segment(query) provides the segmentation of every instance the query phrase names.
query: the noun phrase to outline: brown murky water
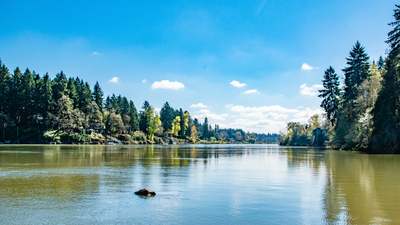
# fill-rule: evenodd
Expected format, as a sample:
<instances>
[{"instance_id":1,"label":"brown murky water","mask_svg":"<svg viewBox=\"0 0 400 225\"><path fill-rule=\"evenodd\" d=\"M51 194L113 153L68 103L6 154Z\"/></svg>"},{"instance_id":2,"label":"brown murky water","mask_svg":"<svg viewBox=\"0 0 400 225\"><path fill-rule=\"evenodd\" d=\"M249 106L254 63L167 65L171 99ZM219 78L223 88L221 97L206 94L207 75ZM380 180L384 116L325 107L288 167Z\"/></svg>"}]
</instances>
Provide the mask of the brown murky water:
<instances>
[{"instance_id":1,"label":"brown murky water","mask_svg":"<svg viewBox=\"0 0 400 225\"><path fill-rule=\"evenodd\" d=\"M112 223L123 224L285 224L400 224L400 155L369 155L352 152L283 147L275 145L198 145L176 146L64 146L0 145L0 224L108 224ZM140 198L133 193L140 188L148 188L157 192L157 196L150 198Z\"/></svg>"}]
</instances>

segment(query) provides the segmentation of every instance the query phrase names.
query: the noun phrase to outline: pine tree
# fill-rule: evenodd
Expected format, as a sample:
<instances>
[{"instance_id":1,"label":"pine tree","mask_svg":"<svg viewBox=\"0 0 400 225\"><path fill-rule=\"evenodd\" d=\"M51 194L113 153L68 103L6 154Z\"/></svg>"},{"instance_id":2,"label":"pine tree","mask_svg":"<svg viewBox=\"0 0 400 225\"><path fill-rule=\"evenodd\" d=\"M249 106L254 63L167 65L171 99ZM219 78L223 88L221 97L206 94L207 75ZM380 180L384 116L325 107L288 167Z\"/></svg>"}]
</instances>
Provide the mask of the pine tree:
<instances>
[{"instance_id":1,"label":"pine tree","mask_svg":"<svg viewBox=\"0 0 400 225\"><path fill-rule=\"evenodd\" d=\"M344 101L351 101L355 100L358 94L357 91L357 86L361 84L369 75L369 68L370 66L368 61L369 57L365 51L364 47L363 47L358 40L355 45L352 49L348 58L346 58L348 67L344 68L343 71L345 75L345 88Z\"/></svg>"},{"instance_id":2,"label":"pine tree","mask_svg":"<svg viewBox=\"0 0 400 225\"><path fill-rule=\"evenodd\" d=\"M400 72L399 68L400 62L400 6L396 4L396 8L394 11L394 15L395 21L388 24L394 27L393 30L388 33L388 40L385 42L390 45L391 50L386 61L386 66L387 72L383 75L382 88L378 95L378 97L373 110L372 109L373 121L372 143L370 145L369 151L375 153L400 153L400 97Z\"/></svg>"},{"instance_id":3,"label":"pine tree","mask_svg":"<svg viewBox=\"0 0 400 225\"><path fill-rule=\"evenodd\" d=\"M380 56L377 63L378 69L380 71L382 71L385 65L385 61L382 56Z\"/></svg>"},{"instance_id":4,"label":"pine tree","mask_svg":"<svg viewBox=\"0 0 400 225\"><path fill-rule=\"evenodd\" d=\"M41 84L40 91L40 101L38 105L39 109L39 113L43 116L44 121L46 121L49 114L50 113L54 111L55 102L53 101L52 86L52 82L47 72L43 77Z\"/></svg>"},{"instance_id":5,"label":"pine tree","mask_svg":"<svg viewBox=\"0 0 400 225\"><path fill-rule=\"evenodd\" d=\"M149 112L151 108L151 107L148 101L145 101L142 107L143 111L141 111L139 118L139 126L140 130L146 134L147 136L148 132L148 127L150 127L150 117Z\"/></svg>"},{"instance_id":6,"label":"pine tree","mask_svg":"<svg viewBox=\"0 0 400 225\"><path fill-rule=\"evenodd\" d=\"M107 97L104 104L105 105L105 109L109 111L111 110L113 105L111 100L110 96L107 96Z\"/></svg>"},{"instance_id":7,"label":"pine tree","mask_svg":"<svg viewBox=\"0 0 400 225\"><path fill-rule=\"evenodd\" d=\"M120 107L121 105L121 114L123 115L128 114L129 110L129 103L126 97L123 97L121 100Z\"/></svg>"},{"instance_id":8,"label":"pine tree","mask_svg":"<svg viewBox=\"0 0 400 225\"><path fill-rule=\"evenodd\" d=\"M172 123L175 117L174 114L174 109L171 107L170 106L168 102L166 102L163 106L160 112L160 119L162 123L162 125L164 129L164 131L170 131L172 128Z\"/></svg>"},{"instance_id":9,"label":"pine tree","mask_svg":"<svg viewBox=\"0 0 400 225\"><path fill-rule=\"evenodd\" d=\"M52 87L53 93L53 97L55 102L59 102L58 101L62 96L67 94L67 84L68 82L66 77L62 70L61 73L58 73L53 81L53 89Z\"/></svg>"},{"instance_id":10,"label":"pine tree","mask_svg":"<svg viewBox=\"0 0 400 225\"><path fill-rule=\"evenodd\" d=\"M204 139L208 139L209 135L209 129L208 120L206 116L203 124L202 135L203 140Z\"/></svg>"},{"instance_id":11,"label":"pine tree","mask_svg":"<svg viewBox=\"0 0 400 225\"><path fill-rule=\"evenodd\" d=\"M333 126L335 120L337 116L338 105L338 101L340 97L340 90L339 86L340 84L338 75L336 74L334 69L330 66L325 72L323 83L324 89L318 91L322 94L318 95L318 97L323 98L323 100L320 106L324 109L327 115L327 117L331 122Z\"/></svg>"},{"instance_id":12,"label":"pine tree","mask_svg":"<svg viewBox=\"0 0 400 225\"><path fill-rule=\"evenodd\" d=\"M83 83L83 81L82 79L80 83L81 89L80 87L80 92L78 92L79 96L79 102L78 106L79 110L83 112L84 114L88 114L89 110L90 111L92 99L92 96L90 87L88 83Z\"/></svg>"},{"instance_id":13,"label":"pine tree","mask_svg":"<svg viewBox=\"0 0 400 225\"><path fill-rule=\"evenodd\" d=\"M131 132L138 131L139 129L139 121L137 111L133 102L134 101L130 101L129 104L129 108L130 126Z\"/></svg>"},{"instance_id":14,"label":"pine tree","mask_svg":"<svg viewBox=\"0 0 400 225\"><path fill-rule=\"evenodd\" d=\"M10 76L8 68L3 64L2 63L0 59L0 113L9 114L9 108L11 101L11 99L9 99L11 90L10 88L11 86L11 76Z\"/></svg>"},{"instance_id":15,"label":"pine tree","mask_svg":"<svg viewBox=\"0 0 400 225\"><path fill-rule=\"evenodd\" d=\"M10 104L9 113L18 125L21 121L21 117L24 105L23 104L23 92L22 75L20 69L17 67L14 71L12 78L11 92L10 90L8 99L10 100Z\"/></svg>"},{"instance_id":16,"label":"pine tree","mask_svg":"<svg viewBox=\"0 0 400 225\"><path fill-rule=\"evenodd\" d=\"M184 114L182 108L180 108L179 115L180 119L181 118L180 122L180 126L181 128L179 132L179 137L183 139L184 137L185 139L185 127Z\"/></svg>"},{"instance_id":17,"label":"pine tree","mask_svg":"<svg viewBox=\"0 0 400 225\"><path fill-rule=\"evenodd\" d=\"M34 95L35 87L33 78L32 74L28 68L27 68L22 77L22 88L20 94L22 98L21 106L21 120L24 124L28 124L29 120L34 113L36 106L35 108Z\"/></svg>"},{"instance_id":18,"label":"pine tree","mask_svg":"<svg viewBox=\"0 0 400 225\"><path fill-rule=\"evenodd\" d=\"M75 80L72 78L70 78L69 77L67 86L69 97L75 109L79 107L79 96L76 85Z\"/></svg>"},{"instance_id":19,"label":"pine tree","mask_svg":"<svg viewBox=\"0 0 400 225\"><path fill-rule=\"evenodd\" d=\"M92 97L93 101L96 103L98 107L101 112L103 111L103 96L104 94L98 82L97 80L93 90Z\"/></svg>"}]
</instances>

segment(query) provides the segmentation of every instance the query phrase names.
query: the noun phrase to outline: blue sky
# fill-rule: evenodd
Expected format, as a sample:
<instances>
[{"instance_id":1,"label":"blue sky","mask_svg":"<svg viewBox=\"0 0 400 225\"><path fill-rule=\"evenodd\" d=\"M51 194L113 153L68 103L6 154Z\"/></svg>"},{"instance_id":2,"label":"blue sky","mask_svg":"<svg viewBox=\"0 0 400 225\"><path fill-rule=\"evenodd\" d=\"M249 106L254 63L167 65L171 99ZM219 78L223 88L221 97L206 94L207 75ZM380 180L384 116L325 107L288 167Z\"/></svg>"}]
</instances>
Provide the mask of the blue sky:
<instances>
[{"instance_id":1,"label":"blue sky","mask_svg":"<svg viewBox=\"0 0 400 225\"><path fill-rule=\"evenodd\" d=\"M315 0L293 1L264 0L248 1L95 1L16 1L2 1L0 44L0 58L12 72L18 66L23 70L28 68L42 75L47 72L53 77L62 70L69 76L79 77L93 85L98 80L106 96L113 93L128 96L139 109L146 99L156 108L160 108L167 100L173 108L182 108L201 121L207 116L211 124L218 124L222 127L242 128L246 131L263 133L278 132L284 129L287 122L292 121L306 122L311 115L322 112L319 106L321 101L316 95L325 69L332 65L341 77L350 50L358 39L373 60L385 54L387 33L391 28L386 24L393 20L394 1L319 1Z\"/></svg>"}]
</instances>

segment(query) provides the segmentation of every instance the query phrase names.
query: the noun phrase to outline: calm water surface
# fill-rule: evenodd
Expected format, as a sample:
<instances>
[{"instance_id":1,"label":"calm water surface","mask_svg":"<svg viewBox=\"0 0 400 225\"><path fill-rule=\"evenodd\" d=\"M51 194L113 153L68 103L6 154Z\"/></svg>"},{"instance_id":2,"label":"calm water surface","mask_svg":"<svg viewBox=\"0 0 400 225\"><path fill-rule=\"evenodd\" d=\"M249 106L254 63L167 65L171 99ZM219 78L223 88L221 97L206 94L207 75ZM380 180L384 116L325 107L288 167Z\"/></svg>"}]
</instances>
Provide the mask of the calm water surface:
<instances>
[{"instance_id":1,"label":"calm water surface","mask_svg":"<svg viewBox=\"0 0 400 225\"><path fill-rule=\"evenodd\" d=\"M396 155L368 155L355 152L333 151L302 148L281 147L277 145L197 145L175 146L66 146L0 145L0 224L203 224L400 224L400 157ZM158 193L155 197L143 198L135 195L134 191L145 187Z\"/></svg>"}]
</instances>

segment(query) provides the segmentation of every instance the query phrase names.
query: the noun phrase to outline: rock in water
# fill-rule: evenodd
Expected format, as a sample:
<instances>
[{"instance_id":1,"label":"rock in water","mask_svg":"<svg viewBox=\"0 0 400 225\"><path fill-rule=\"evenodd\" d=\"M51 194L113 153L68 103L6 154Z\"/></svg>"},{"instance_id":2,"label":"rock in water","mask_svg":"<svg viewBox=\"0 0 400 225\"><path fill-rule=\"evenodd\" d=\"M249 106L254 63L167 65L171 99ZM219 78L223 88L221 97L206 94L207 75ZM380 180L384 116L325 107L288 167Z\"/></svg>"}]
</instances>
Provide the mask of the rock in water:
<instances>
[{"instance_id":1,"label":"rock in water","mask_svg":"<svg viewBox=\"0 0 400 225\"><path fill-rule=\"evenodd\" d=\"M137 191L134 193L138 195L149 196L155 196L156 194L155 192L148 189L141 189Z\"/></svg>"}]
</instances>

